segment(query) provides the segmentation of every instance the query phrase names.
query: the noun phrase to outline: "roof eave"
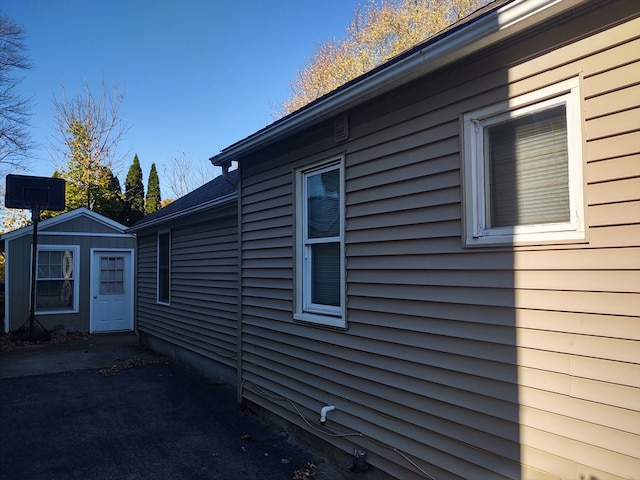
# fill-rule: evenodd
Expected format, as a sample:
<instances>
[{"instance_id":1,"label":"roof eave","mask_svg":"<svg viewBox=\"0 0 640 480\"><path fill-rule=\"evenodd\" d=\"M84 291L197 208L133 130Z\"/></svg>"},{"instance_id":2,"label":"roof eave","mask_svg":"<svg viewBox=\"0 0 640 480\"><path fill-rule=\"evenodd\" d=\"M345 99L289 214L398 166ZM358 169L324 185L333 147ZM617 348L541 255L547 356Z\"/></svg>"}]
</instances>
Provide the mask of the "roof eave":
<instances>
[{"instance_id":1,"label":"roof eave","mask_svg":"<svg viewBox=\"0 0 640 480\"><path fill-rule=\"evenodd\" d=\"M39 229L45 230L60 223L68 221L81 216L88 217L101 224L124 234L126 230L125 226L113 220L103 216L84 207L81 207L74 210L38 222L39 226ZM29 225L1 235L0 238L6 240L11 240L15 238L31 234L33 230L33 225Z\"/></svg>"},{"instance_id":2,"label":"roof eave","mask_svg":"<svg viewBox=\"0 0 640 480\"><path fill-rule=\"evenodd\" d=\"M225 196L217 198L211 201L200 204L187 209L172 213L142 224L138 226L133 226L127 229L127 233L135 233L149 228L153 228L168 222L184 217L195 214L213 207L220 207L226 204L234 203L237 199L237 192L233 192Z\"/></svg>"},{"instance_id":3,"label":"roof eave","mask_svg":"<svg viewBox=\"0 0 640 480\"><path fill-rule=\"evenodd\" d=\"M399 87L419 77L437 70L451 63L488 47L587 1L585 0L515 0L493 10L438 37L433 41L427 41L424 46L406 57L393 61L386 67L365 75L362 79L319 100L308 108L304 108L228 147L209 159L216 166L233 161L237 161L243 156L266 146L295 132L332 117L341 112L361 104L386 92Z\"/></svg>"}]
</instances>

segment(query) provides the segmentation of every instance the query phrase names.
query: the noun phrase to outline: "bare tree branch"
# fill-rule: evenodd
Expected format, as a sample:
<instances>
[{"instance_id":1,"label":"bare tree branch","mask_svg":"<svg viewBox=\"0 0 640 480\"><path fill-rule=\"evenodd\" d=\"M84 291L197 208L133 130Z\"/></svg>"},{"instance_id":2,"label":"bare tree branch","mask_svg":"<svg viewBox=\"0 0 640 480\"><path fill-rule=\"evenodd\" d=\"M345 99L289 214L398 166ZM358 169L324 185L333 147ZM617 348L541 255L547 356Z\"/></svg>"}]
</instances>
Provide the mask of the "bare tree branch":
<instances>
[{"instance_id":1,"label":"bare tree branch","mask_svg":"<svg viewBox=\"0 0 640 480\"><path fill-rule=\"evenodd\" d=\"M3 172L25 168L31 156L30 150L34 147L29 131L30 111L29 113L30 100L22 96L17 88L23 79L15 75L17 71L23 71L31 68L26 53L24 30L5 17L0 17L0 168Z\"/></svg>"},{"instance_id":2,"label":"bare tree branch","mask_svg":"<svg viewBox=\"0 0 640 480\"><path fill-rule=\"evenodd\" d=\"M94 94L85 80L84 91L71 98L67 97L66 91L63 84L61 99L53 97L54 115L54 141L52 146L59 159L57 170L63 178L69 181L83 198L81 204L92 209L92 192L100 189L105 177L104 172L108 170L117 175L123 164L126 153L118 153L118 145L130 128L128 124L121 118L119 110L125 95L116 82L109 90L103 78L98 95Z\"/></svg>"},{"instance_id":3,"label":"bare tree branch","mask_svg":"<svg viewBox=\"0 0 640 480\"><path fill-rule=\"evenodd\" d=\"M164 178L175 199L179 198L183 196L211 180L215 177L216 172L216 168L211 166L210 162L206 161L196 161L195 163L190 155L184 152L179 152L170 158L167 164L162 165Z\"/></svg>"}]
</instances>

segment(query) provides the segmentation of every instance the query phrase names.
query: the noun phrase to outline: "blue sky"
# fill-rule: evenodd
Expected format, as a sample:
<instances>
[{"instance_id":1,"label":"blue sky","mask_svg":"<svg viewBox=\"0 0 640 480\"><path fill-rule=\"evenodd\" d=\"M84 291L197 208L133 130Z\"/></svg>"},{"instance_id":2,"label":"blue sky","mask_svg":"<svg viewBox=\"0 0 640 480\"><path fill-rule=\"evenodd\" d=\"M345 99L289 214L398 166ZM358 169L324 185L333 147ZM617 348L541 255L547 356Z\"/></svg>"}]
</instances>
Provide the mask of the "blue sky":
<instances>
[{"instance_id":1,"label":"blue sky","mask_svg":"<svg viewBox=\"0 0 640 480\"><path fill-rule=\"evenodd\" d=\"M116 81L126 90L120 114L132 128L119 146L122 153L128 153L119 175L122 185L134 153L138 154L143 172L145 188L151 163L155 162L160 175L163 197L169 196L162 175L162 165L180 152L185 152L195 161L205 162L222 149L264 127L272 121L273 107L288 96L290 82L318 44L330 37L342 37L358 4L365 0L2 0L0 12L24 28L29 57L33 66L20 85L20 92L32 98L31 134L39 146L28 174L50 176L56 165L49 152L54 135L52 97L61 98L63 84L69 98L82 90L85 80L96 93L103 77L108 85Z\"/></svg>"}]
</instances>

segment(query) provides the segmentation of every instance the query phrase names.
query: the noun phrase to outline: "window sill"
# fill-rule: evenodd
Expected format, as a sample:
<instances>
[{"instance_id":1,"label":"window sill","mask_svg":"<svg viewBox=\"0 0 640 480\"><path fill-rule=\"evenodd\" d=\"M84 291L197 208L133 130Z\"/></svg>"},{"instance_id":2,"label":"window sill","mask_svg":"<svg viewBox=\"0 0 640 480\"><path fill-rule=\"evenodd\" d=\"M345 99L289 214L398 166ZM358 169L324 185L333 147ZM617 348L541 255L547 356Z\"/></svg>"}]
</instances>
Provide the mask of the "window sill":
<instances>
[{"instance_id":1,"label":"window sill","mask_svg":"<svg viewBox=\"0 0 640 480\"><path fill-rule=\"evenodd\" d=\"M489 235L478 237L466 237L464 246L469 248L478 247L524 246L547 245L559 245L575 243L587 243L588 241L585 232L573 230L574 231L564 231L542 232L527 234L497 235Z\"/></svg>"},{"instance_id":2,"label":"window sill","mask_svg":"<svg viewBox=\"0 0 640 480\"><path fill-rule=\"evenodd\" d=\"M70 309L68 310L46 310L36 311L35 310L34 315L47 315L66 314L75 314L79 313L79 309Z\"/></svg>"},{"instance_id":3,"label":"window sill","mask_svg":"<svg viewBox=\"0 0 640 480\"><path fill-rule=\"evenodd\" d=\"M330 327L342 329L346 329L346 321L341 317L336 317L316 314L308 313L295 313L293 316L294 320L297 321L312 324L319 326Z\"/></svg>"}]
</instances>

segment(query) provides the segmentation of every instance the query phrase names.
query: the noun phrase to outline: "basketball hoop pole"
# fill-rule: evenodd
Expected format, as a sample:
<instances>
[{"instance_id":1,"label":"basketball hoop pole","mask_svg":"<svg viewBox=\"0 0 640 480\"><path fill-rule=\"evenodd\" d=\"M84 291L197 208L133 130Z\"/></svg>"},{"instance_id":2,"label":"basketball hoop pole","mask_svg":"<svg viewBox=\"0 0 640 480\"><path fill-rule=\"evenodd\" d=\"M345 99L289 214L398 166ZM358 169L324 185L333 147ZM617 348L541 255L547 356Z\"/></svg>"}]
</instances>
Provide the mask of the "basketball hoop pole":
<instances>
[{"instance_id":1,"label":"basketball hoop pole","mask_svg":"<svg viewBox=\"0 0 640 480\"><path fill-rule=\"evenodd\" d=\"M38 224L40 216L40 206L37 204L33 204L32 209L33 234L32 247L31 278L30 299L30 313L28 321L29 321L29 339L34 340L34 324L36 320L35 315L35 290L36 270L37 254L38 232ZM44 330L44 327L38 322L38 323Z\"/></svg>"},{"instance_id":2,"label":"basketball hoop pole","mask_svg":"<svg viewBox=\"0 0 640 480\"><path fill-rule=\"evenodd\" d=\"M21 331L29 321L29 339L34 340L34 323L38 321L35 317L36 280L37 266L38 226L41 210L63 211L65 207L65 180L58 178L51 178L8 174L6 178L5 201L5 208L31 209L32 213L33 231L31 273L31 278L29 318L22 326ZM45 332L44 326L38 322Z\"/></svg>"}]
</instances>

